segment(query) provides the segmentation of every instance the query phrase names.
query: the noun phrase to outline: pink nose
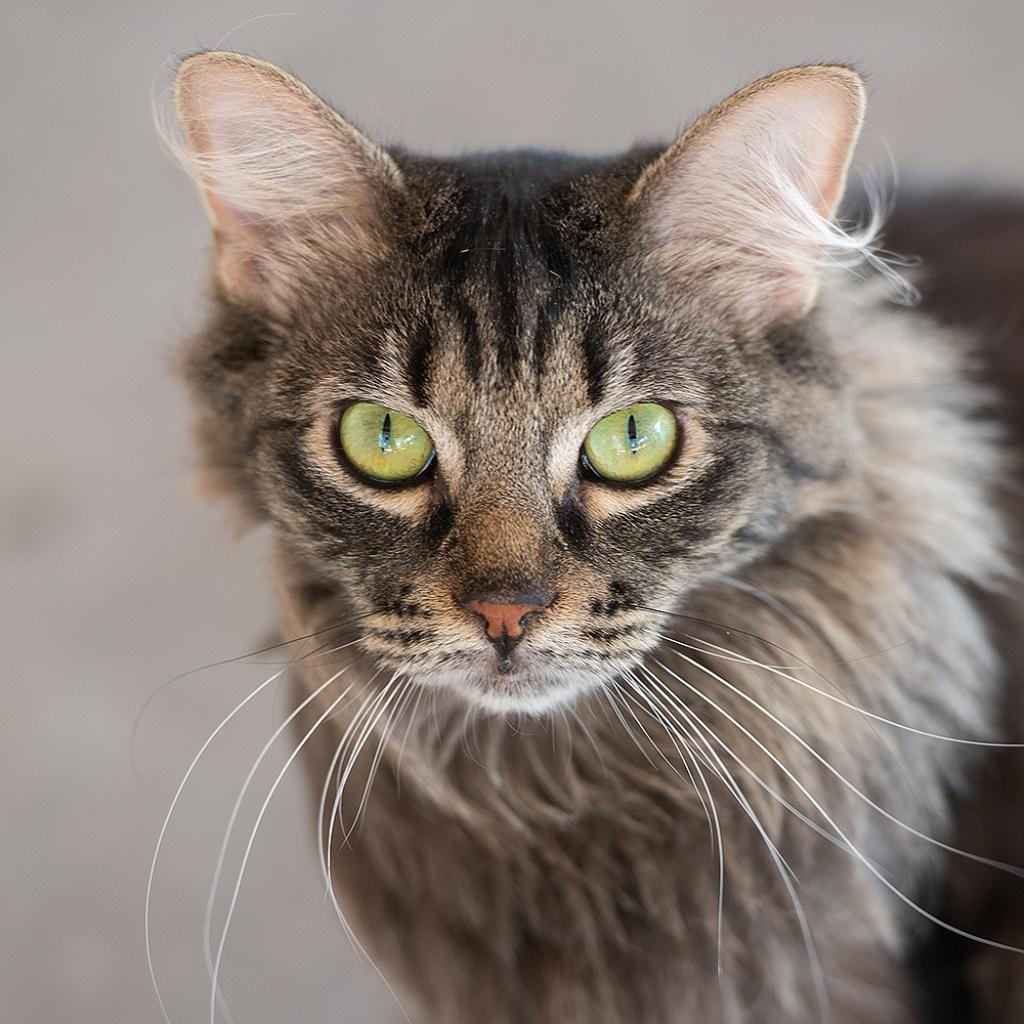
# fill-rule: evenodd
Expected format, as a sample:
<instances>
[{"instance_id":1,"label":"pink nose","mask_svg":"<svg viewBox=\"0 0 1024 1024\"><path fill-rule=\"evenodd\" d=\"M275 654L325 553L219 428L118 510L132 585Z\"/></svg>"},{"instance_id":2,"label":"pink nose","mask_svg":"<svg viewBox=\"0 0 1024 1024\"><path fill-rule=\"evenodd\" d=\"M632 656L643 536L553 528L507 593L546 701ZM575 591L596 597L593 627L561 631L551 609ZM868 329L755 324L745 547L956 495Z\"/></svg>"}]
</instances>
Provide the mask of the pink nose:
<instances>
[{"instance_id":1,"label":"pink nose","mask_svg":"<svg viewBox=\"0 0 1024 1024\"><path fill-rule=\"evenodd\" d=\"M470 600L465 602L465 607L483 618L487 635L490 640L500 640L505 637L515 641L521 639L524 634L523 620L529 615L543 611L544 605L526 604L503 604L480 600Z\"/></svg>"}]
</instances>

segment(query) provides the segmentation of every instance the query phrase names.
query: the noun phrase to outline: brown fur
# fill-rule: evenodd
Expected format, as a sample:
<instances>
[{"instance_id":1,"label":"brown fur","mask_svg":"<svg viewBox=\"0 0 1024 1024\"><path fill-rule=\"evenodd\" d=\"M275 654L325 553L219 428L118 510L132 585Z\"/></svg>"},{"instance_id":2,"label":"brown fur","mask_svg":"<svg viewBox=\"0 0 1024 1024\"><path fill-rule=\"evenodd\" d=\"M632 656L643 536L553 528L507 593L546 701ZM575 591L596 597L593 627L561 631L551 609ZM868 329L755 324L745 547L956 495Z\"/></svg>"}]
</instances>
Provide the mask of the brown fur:
<instances>
[{"instance_id":1,"label":"brown fur","mask_svg":"<svg viewBox=\"0 0 1024 1024\"><path fill-rule=\"evenodd\" d=\"M395 173L354 160L366 141L343 131L341 148L376 201L339 216L300 209L249 211L275 243L259 252L273 307L228 286L207 331L188 346L183 367L197 401L207 466L250 517L275 523L283 630L290 637L318 633L331 649L298 662L295 694L306 702L300 738L316 723L306 760L318 798L340 742L363 730L364 756L347 751L341 821L360 824L347 843L335 823L332 882L357 932L416 1020L442 1024L661 1024L812 1021L824 1012L814 982L826 986L835 1023L913 1021L918 1010L905 962L918 919L862 862L866 860L909 900L926 900L943 858L937 845L951 834L951 795L963 791L974 748L896 729L847 705L925 732L971 740L994 737L999 668L977 596L1000 585L1007 567L995 490L1007 466L987 391L973 380L965 339L916 313L887 306L882 286L819 271L803 250L757 252L724 229L711 247L679 248L694 223L686 189L668 201L659 183L691 171L686 144L601 162L519 155L450 162L393 154ZM330 441L339 404L356 397L408 411L433 437L438 476L398 491L376 488L343 470ZM597 418L641 399L676 408L684 442L667 472L640 488L611 488L579 475L578 446ZM488 641L463 599L484 587L514 593L534 585L558 596L528 629L521 671L495 677ZM751 291L781 274L815 303L751 317ZM850 71L813 68L776 75L749 95L795 81L855 82ZM708 807L713 801L724 844L723 928L718 930L719 865ZM680 218L678 232L652 232L652 209ZM334 653L358 637L358 658ZM316 692L340 668L346 678ZM348 703L332 704L352 679Z\"/></svg>"}]
</instances>

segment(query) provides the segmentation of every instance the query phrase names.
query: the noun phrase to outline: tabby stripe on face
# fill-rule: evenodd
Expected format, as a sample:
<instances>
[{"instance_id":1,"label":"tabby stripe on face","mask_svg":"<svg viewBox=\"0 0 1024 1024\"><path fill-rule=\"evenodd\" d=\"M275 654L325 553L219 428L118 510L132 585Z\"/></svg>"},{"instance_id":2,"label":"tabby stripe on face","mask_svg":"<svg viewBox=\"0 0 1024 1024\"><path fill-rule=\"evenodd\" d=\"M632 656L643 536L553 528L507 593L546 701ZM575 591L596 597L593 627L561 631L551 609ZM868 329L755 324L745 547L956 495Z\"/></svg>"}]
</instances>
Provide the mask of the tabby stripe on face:
<instances>
[{"instance_id":1,"label":"tabby stripe on face","mask_svg":"<svg viewBox=\"0 0 1024 1024\"><path fill-rule=\"evenodd\" d=\"M454 522L454 518L451 507L447 501L442 501L431 509L424 527L424 538L427 549L435 552L450 535Z\"/></svg>"},{"instance_id":2,"label":"tabby stripe on face","mask_svg":"<svg viewBox=\"0 0 1024 1024\"><path fill-rule=\"evenodd\" d=\"M584 556L589 553L592 536L592 527L584 511L577 500L575 490L570 490L555 510L555 519L557 527L569 548L579 555Z\"/></svg>"},{"instance_id":3,"label":"tabby stripe on face","mask_svg":"<svg viewBox=\"0 0 1024 1024\"><path fill-rule=\"evenodd\" d=\"M742 453L728 452L717 456L704 472L685 488L683 493L688 500L699 505L703 509L712 509L720 505L731 503L735 498L734 489L728 486L735 481Z\"/></svg>"},{"instance_id":4,"label":"tabby stripe on face","mask_svg":"<svg viewBox=\"0 0 1024 1024\"><path fill-rule=\"evenodd\" d=\"M610 355L601 323L595 319L587 326L582 339L582 346L586 370L588 395L589 401L595 405L599 403L604 395L606 382L610 361Z\"/></svg>"},{"instance_id":5,"label":"tabby stripe on face","mask_svg":"<svg viewBox=\"0 0 1024 1024\"><path fill-rule=\"evenodd\" d=\"M463 216L446 243L441 256L441 272L445 285L444 299L466 330L466 363L469 373L477 379L484 359L479 347L481 340L492 346L497 368L510 377L520 372L523 358L531 357L535 370L541 367L551 339L551 331L562 309L573 266L558 226L550 221L551 211L536 199L533 189L522 191L514 180L495 181L485 168L473 184L467 184L458 197ZM478 322L470 319L470 308L475 308L487 324L486 337L481 339ZM532 350L527 336L532 332Z\"/></svg>"},{"instance_id":6,"label":"tabby stripe on face","mask_svg":"<svg viewBox=\"0 0 1024 1024\"><path fill-rule=\"evenodd\" d=\"M750 443L739 454L729 451L713 454L711 462L700 475L680 487L653 500L645 509L642 517L630 517L626 531L623 521L617 517L601 523L599 543L630 554L636 565L656 565L675 558L699 557L709 544L728 536L741 521L732 514L738 495L744 488L743 465L754 454L755 444Z\"/></svg>"},{"instance_id":7,"label":"tabby stripe on face","mask_svg":"<svg viewBox=\"0 0 1024 1024\"><path fill-rule=\"evenodd\" d=\"M555 225L550 222L546 205L542 204L543 213L537 223L538 250L550 276L557 280L562 287L567 287L571 282L574 264L569 255L560 233Z\"/></svg>"},{"instance_id":8,"label":"tabby stripe on face","mask_svg":"<svg viewBox=\"0 0 1024 1024\"><path fill-rule=\"evenodd\" d=\"M297 494L304 498L303 509L322 534L343 540L351 549L343 549L350 555L364 547L368 542L381 543L398 543L402 539L405 528L400 518L375 509L369 518L364 504L324 483L318 476L311 472L298 453L286 450L275 453L276 467Z\"/></svg>"},{"instance_id":9,"label":"tabby stripe on face","mask_svg":"<svg viewBox=\"0 0 1024 1024\"><path fill-rule=\"evenodd\" d=\"M540 216L537 226L539 252L554 286L547 297L539 302L537 306L532 356L534 368L538 375L542 370L555 327L569 299L573 282L573 266L559 233L546 216Z\"/></svg>"},{"instance_id":10,"label":"tabby stripe on face","mask_svg":"<svg viewBox=\"0 0 1024 1024\"><path fill-rule=\"evenodd\" d=\"M522 212L506 194L497 199L497 209L488 213L502 231L497 244L488 247L486 264L488 283L496 297L498 326L498 362L503 371L511 374L519 358L518 344L522 326L519 304L520 280L520 252L524 245L525 224L521 223Z\"/></svg>"},{"instance_id":11,"label":"tabby stripe on face","mask_svg":"<svg viewBox=\"0 0 1024 1024\"><path fill-rule=\"evenodd\" d=\"M551 302L548 307L540 304L536 312L536 322L532 352L533 368L536 375L538 388L542 385L540 378L553 334L553 327L556 316L556 312L550 310L549 307L557 307L559 301L556 294L556 299Z\"/></svg>"},{"instance_id":12,"label":"tabby stripe on face","mask_svg":"<svg viewBox=\"0 0 1024 1024\"><path fill-rule=\"evenodd\" d=\"M476 312L470 304L460 297L451 300L463 331L465 362L468 373L473 380L478 380L481 374L482 364L482 354L478 320Z\"/></svg>"},{"instance_id":13,"label":"tabby stripe on face","mask_svg":"<svg viewBox=\"0 0 1024 1024\"><path fill-rule=\"evenodd\" d=\"M570 287L567 280L562 280L552 291L545 301L539 302L537 306L532 352L533 369L538 376L538 387L541 386L540 375L543 370L546 357L558 323L564 309L567 305L570 297Z\"/></svg>"},{"instance_id":14,"label":"tabby stripe on face","mask_svg":"<svg viewBox=\"0 0 1024 1024\"><path fill-rule=\"evenodd\" d=\"M416 405L421 408L426 407L429 403L431 360L435 332L432 324L423 323L413 332L409 342L406 373L407 383Z\"/></svg>"}]
</instances>

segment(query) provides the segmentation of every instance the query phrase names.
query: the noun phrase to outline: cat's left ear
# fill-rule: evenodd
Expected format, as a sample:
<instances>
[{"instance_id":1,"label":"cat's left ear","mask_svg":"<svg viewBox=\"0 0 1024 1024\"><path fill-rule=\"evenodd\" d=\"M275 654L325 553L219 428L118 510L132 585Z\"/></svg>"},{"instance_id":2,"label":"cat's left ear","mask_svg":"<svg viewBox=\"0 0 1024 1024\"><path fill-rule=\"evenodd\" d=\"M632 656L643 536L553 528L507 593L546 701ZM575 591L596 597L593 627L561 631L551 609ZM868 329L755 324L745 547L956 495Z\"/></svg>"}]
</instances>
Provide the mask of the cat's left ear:
<instances>
[{"instance_id":1,"label":"cat's left ear","mask_svg":"<svg viewBox=\"0 0 1024 1024\"><path fill-rule=\"evenodd\" d=\"M863 119L866 89L857 73L841 65L791 68L765 77L737 93L701 118L644 171L629 199L639 218L640 243L645 259L689 289L698 289L702 300L718 302L743 323L756 329L798 319L812 307L817 294L821 269L835 247L847 237L831 221L843 192L847 170Z\"/></svg>"},{"instance_id":2,"label":"cat's left ear","mask_svg":"<svg viewBox=\"0 0 1024 1024\"><path fill-rule=\"evenodd\" d=\"M295 78L273 65L245 55L213 51L190 56L179 67L175 83L175 108L185 138L179 156L203 195L215 235L218 279L227 296L238 303L281 312L299 293L297 277L308 260L302 244L314 237L335 248L336 264L356 266L382 253L385 233L384 206L403 189L400 171L389 157Z\"/></svg>"}]
</instances>

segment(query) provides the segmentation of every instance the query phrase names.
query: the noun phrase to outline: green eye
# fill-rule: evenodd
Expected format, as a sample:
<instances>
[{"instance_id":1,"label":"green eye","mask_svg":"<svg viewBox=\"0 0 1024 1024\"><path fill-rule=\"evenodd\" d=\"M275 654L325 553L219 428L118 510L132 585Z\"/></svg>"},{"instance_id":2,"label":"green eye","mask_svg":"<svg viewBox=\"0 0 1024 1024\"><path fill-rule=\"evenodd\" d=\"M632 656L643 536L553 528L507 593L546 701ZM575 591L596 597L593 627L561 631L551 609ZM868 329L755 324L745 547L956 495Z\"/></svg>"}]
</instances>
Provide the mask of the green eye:
<instances>
[{"instance_id":1,"label":"green eye","mask_svg":"<svg viewBox=\"0 0 1024 1024\"><path fill-rule=\"evenodd\" d=\"M634 483L642 481L654 475L665 466L675 451L678 426L674 413L664 406L652 403L637 403L604 417L591 430L585 440L582 453L585 464L598 477L618 483Z\"/></svg>"},{"instance_id":2,"label":"green eye","mask_svg":"<svg viewBox=\"0 0 1024 1024\"><path fill-rule=\"evenodd\" d=\"M362 474L375 481L393 483L408 481L423 473L430 465L435 454L431 438L416 422L400 413L374 403L358 402L347 407L340 418L339 439L342 451L351 465Z\"/></svg>"}]
</instances>

